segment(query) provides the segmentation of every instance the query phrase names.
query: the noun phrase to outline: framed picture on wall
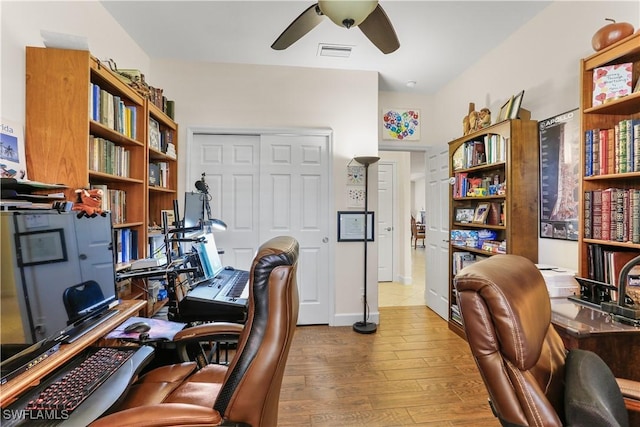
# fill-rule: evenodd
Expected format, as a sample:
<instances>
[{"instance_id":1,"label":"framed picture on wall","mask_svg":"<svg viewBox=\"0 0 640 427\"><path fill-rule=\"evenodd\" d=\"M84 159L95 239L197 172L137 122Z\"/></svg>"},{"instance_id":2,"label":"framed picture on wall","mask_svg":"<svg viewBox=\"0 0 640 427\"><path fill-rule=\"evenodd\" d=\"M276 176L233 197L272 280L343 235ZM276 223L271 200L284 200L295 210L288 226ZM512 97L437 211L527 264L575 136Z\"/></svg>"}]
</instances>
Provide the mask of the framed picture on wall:
<instances>
[{"instance_id":1,"label":"framed picture on wall","mask_svg":"<svg viewBox=\"0 0 640 427\"><path fill-rule=\"evenodd\" d=\"M405 109L385 108L382 112L381 122L382 128L382 139L386 140L405 141L415 141L420 140L421 117L419 109Z\"/></svg>"},{"instance_id":2,"label":"framed picture on wall","mask_svg":"<svg viewBox=\"0 0 640 427\"><path fill-rule=\"evenodd\" d=\"M337 224L338 232L338 242L357 241L364 242L364 231L365 227L364 220L364 211L359 212L355 211L339 211ZM368 212L367 219L367 241L374 241L374 212Z\"/></svg>"}]
</instances>

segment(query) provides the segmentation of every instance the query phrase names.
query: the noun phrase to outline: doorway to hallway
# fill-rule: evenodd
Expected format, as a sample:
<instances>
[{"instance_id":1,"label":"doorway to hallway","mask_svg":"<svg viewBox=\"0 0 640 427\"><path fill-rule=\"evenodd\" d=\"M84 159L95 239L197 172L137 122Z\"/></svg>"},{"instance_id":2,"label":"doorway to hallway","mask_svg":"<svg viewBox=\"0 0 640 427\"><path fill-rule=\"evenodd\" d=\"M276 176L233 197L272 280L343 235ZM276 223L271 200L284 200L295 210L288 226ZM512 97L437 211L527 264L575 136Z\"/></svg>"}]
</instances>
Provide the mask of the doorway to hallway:
<instances>
[{"instance_id":1,"label":"doorway to hallway","mask_svg":"<svg viewBox=\"0 0 640 427\"><path fill-rule=\"evenodd\" d=\"M387 282L379 282L378 293L379 291L379 307L391 307L425 305L425 249L418 246L417 250L412 248L411 257L412 264L411 283Z\"/></svg>"},{"instance_id":2,"label":"doorway to hallway","mask_svg":"<svg viewBox=\"0 0 640 427\"><path fill-rule=\"evenodd\" d=\"M426 156L424 151L380 151L378 205L377 222L386 217L385 224L393 224L393 244L388 240L380 239L378 244L380 267L378 289L378 303L379 307L422 305L426 305L425 278L425 247L415 249L411 238L410 217L421 218L421 213L425 208L425 188ZM385 170L385 164L389 165Z\"/></svg>"}]
</instances>

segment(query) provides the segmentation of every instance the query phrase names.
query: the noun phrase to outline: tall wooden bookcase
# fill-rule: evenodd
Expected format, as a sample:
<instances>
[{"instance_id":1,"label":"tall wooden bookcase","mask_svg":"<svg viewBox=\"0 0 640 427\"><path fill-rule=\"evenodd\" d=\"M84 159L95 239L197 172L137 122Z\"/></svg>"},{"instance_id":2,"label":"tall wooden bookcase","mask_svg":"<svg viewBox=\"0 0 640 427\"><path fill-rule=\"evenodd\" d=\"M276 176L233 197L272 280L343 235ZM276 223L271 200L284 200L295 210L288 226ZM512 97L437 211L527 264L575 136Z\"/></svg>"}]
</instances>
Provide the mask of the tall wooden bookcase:
<instances>
[{"instance_id":1,"label":"tall wooden bookcase","mask_svg":"<svg viewBox=\"0 0 640 427\"><path fill-rule=\"evenodd\" d=\"M87 51L31 47L26 47L26 115L25 134L28 175L30 179L50 183L60 183L68 186L67 199L76 201L75 189L101 185L110 190L120 190L124 203L119 204L122 215L121 221L114 221L114 229L137 230L139 258L147 256L147 239L149 225L162 225L160 210L172 209L177 190L177 157L149 146L149 118L159 123L159 132L177 147L177 124L158 108L125 83L113 72ZM110 116L119 109L122 120L106 120L102 114L97 118L94 102L96 84L101 91L101 98L115 99L111 114L108 105L101 112ZM149 164L164 161L168 168L166 184L162 187L149 186ZM128 172L121 172L113 165L118 164L112 153L126 151ZM105 140L112 150L105 149L101 152L89 148L97 137ZM113 166L106 170L95 165L109 163Z\"/></svg>"},{"instance_id":2,"label":"tall wooden bookcase","mask_svg":"<svg viewBox=\"0 0 640 427\"><path fill-rule=\"evenodd\" d=\"M640 189L640 115L640 91L593 106L594 73L599 73L597 68L627 63L633 63L632 84L636 85L640 72L640 32L635 34L581 60L580 66L581 88L581 186L579 249L579 273L581 277L593 278L597 268L593 252L630 252L640 255L640 206L632 200L628 206L624 200L630 194ZM626 138L621 136L630 122L631 124L630 140L625 155L630 148L636 154L635 163L630 167L621 167L606 161L607 165L603 170L597 170L593 163L601 161L603 156L593 157L593 140L594 132L606 131L609 136L614 135L606 144L610 149L604 158L609 159L613 149L613 160L620 157L620 148ZM622 194L622 205L614 200L608 207L602 197L603 191L608 192L613 191L618 195ZM612 208L614 217L603 218L607 211L611 213ZM603 232L608 223L609 231Z\"/></svg>"},{"instance_id":3,"label":"tall wooden bookcase","mask_svg":"<svg viewBox=\"0 0 640 427\"><path fill-rule=\"evenodd\" d=\"M450 218L449 225L451 236L449 247L449 328L464 338L464 330L461 323L453 279L456 272L456 259L468 253L470 257L496 255L498 249L473 246L476 242L470 239L479 233L481 240L486 231L495 233L494 242L505 242L504 253L521 255L537 263L538 254L538 220L539 146L537 121L515 119L501 122L464 136L449 143L449 160L452 189L449 205ZM463 241L452 237L469 235L469 240ZM470 189L477 184L486 189L474 191ZM488 206L489 211L483 216L482 205ZM493 186L489 191L488 184Z\"/></svg>"}]
</instances>

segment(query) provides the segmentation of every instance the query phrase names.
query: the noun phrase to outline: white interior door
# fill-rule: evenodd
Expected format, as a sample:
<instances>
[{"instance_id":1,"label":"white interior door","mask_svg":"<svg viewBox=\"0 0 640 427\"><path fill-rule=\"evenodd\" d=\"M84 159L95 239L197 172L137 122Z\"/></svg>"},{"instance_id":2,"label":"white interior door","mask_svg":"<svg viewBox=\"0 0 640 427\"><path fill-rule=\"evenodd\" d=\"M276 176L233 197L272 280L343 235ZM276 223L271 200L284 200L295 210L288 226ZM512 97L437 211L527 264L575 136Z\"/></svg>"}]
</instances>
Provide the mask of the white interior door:
<instances>
[{"instance_id":1,"label":"white interior door","mask_svg":"<svg viewBox=\"0 0 640 427\"><path fill-rule=\"evenodd\" d=\"M448 319L449 289L448 267L449 247L449 197L450 191L448 161L448 147L441 151L434 151L427 154L426 205L426 261L425 265L426 279L425 297L428 306L444 319Z\"/></svg>"},{"instance_id":2,"label":"white interior door","mask_svg":"<svg viewBox=\"0 0 640 427\"><path fill-rule=\"evenodd\" d=\"M261 143L260 240L264 241L280 235L292 235L298 240L300 247L300 255L298 263L298 282L300 303L299 324L309 324L328 323L329 309L329 253L328 164L328 137L312 135L262 135Z\"/></svg>"},{"instance_id":3,"label":"white interior door","mask_svg":"<svg viewBox=\"0 0 640 427\"><path fill-rule=\"evenodd\" d=\"M383 162L378 163L378 205L376 223L377 221L378 259L378 282L384 282L393 281L393 271L394 215L395 200L394 199L394 188L395 164L391 162Z\"/></svg>"},{"instance_id":4,"label":"white interior door","mask_svg":"<svg viewBox=\"0 0 640 427\"><path fill-rule=\"evenodd\" d=\"M281 235L290 235L296 238L301 246L298 264L298 282L300 301L299 324L329 324L330 307L329 230L329 156L330 140L328 135L278 134L266 134L260 135L234 135L194 134L187 167L187 190L204 174L212 196L211 207L213 217L221 219L227 223L228 229L215 235L219 249L224 250L223 263L247 270L259 245L270 238Z\"/></svg>"},{"instance_id":5,"label":"white interior door","mask_svg":"<svg viewBox=\"0 0 640 427\"><path fill-rule=\"evenodd\" d=\"M205 180L209 187L211 212L213 217L223 220L227 225L227 231L215 232L216 245L223 253L221 257L223 263L239 269L249 270L256 250L260 244L259 225L259 185L260 163L260 137L255 135L232 135L194 134L193 146L189 152L186 191L196 191L195 184L205 172Z\"/></svg>"}]
</instances>

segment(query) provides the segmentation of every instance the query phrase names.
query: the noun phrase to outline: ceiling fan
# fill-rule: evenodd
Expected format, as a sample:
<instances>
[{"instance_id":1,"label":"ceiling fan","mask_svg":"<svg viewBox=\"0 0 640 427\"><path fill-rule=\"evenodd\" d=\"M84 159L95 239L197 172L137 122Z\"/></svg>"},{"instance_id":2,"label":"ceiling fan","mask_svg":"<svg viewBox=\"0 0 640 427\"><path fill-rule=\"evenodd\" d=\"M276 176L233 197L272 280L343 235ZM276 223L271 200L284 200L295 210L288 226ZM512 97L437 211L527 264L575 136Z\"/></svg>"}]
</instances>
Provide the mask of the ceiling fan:
<instances>
[{"instance_id":1,"label":"ceiling fan","mask_svg":"<svg viewBox=\"0 0 640 427\"><path fill-rule=\"evenodd\" d=\"M391 53L398 49L400 45L394 29L386 14L377 1L366 1L358 0L354 1L320 0L316 4L312 5L299 15L283 32L270 47L276 50L284 50L290 46L318 25L326 15L336 24L348 29L357 26L376 47L385 54Z\"/></svg>"}]
</instances>

